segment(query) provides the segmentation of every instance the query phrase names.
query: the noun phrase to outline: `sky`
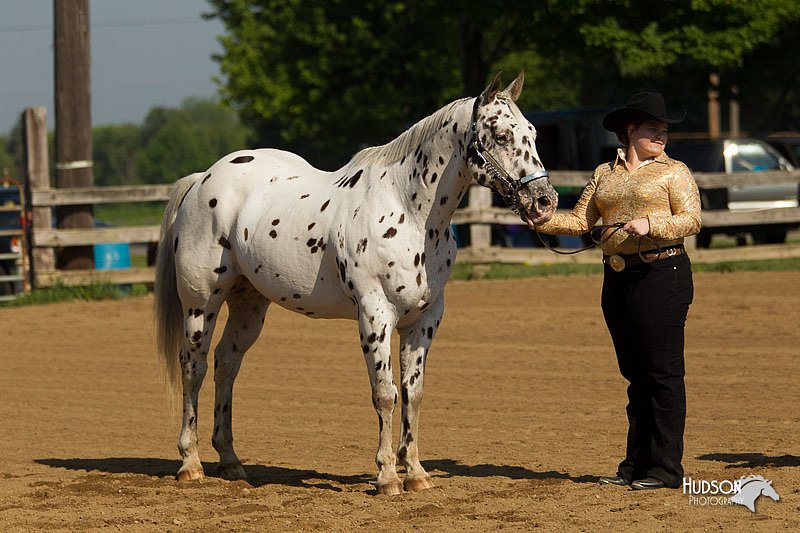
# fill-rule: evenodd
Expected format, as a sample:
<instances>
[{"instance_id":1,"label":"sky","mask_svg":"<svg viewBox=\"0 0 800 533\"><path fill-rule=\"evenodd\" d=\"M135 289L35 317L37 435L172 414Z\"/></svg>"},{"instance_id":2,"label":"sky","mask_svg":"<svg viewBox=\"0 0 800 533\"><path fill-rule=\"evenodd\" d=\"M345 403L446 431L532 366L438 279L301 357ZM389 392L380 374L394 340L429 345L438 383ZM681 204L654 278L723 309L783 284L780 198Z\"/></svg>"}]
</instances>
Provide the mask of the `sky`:
<instances>
[{"instance_id":1,"label":"sky","mask_svg":"<svg viewBox=\"0 0 800 533\"><path fill-rule=\"evenodd\" d=\"M219 20L205 21L200 14L211 10L205 0L90 0L91 83L92 125L126 123L141 123L149 110L155 106L177 107L188 96L213 97L218 90L211 77L219 74L218 64L211 60L211 55L222 51L216 37L224 32ZM26 107L46 106L48 129L54 128L53 66L53 0L0 0L0 134L9 133Z\"/></svg>"}]
</instances>

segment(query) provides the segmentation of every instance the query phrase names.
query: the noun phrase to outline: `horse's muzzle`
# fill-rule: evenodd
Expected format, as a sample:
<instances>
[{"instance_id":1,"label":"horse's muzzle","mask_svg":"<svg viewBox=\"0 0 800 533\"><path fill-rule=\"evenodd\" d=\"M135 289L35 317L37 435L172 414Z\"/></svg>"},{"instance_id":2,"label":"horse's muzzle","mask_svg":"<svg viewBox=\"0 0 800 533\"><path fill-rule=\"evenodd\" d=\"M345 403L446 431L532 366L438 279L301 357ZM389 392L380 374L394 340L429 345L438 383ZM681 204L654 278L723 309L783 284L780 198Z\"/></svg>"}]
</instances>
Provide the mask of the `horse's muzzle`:
<instances>
[{"instance_id":1,"label":"horse's muzzle","mask_svg":"<svg viewBox=\"0 0 800 533\"><path fill-rule=\"evenodd\" d=\"M546 178L545 180L538 180L529 184L519 191L519 210L521 219L532 228L536 224L540 224L548 221L552 217L556 210L558 202L558 194Z\"/></svg>"}]
</instances>

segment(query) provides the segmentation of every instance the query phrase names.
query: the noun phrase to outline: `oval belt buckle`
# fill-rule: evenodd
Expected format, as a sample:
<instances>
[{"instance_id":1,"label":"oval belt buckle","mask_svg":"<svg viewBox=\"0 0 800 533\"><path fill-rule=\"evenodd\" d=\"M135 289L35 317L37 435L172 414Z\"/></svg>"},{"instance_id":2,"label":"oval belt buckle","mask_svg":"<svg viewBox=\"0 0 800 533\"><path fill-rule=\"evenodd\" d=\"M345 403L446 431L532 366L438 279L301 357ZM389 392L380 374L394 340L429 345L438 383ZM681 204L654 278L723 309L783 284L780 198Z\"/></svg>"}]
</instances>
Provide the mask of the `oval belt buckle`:
<instances>
[{"instance_id":1,"label":"oval belt buckle","mask_svg":"<svg viewBox=\"0 0 800 533\"><path fill-rule=\"evenodd\" d=\"M608 259L608 263L615 272L622 272L626 266L624 258L619 255L611 255Z\"/></svg>"}]
</instances>

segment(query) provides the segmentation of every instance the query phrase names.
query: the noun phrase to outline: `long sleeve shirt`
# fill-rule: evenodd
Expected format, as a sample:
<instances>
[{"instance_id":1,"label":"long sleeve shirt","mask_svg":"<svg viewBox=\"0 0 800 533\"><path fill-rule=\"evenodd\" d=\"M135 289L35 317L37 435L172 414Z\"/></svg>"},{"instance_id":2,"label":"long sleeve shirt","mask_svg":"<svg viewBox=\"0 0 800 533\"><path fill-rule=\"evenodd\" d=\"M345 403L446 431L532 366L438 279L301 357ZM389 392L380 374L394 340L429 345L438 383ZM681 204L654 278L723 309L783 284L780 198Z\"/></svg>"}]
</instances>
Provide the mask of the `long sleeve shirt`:
<instances>
[{"instance_id":1,"label":"long sleeve shirt","mask_svg":"<svg viewBox=\"0 0 800 533\"><path fill-rule=\"evenodd\" d=\"M571 213L556 213L549 222L536 226L540 232L551 234L578 235L586 233L602 218L603 224L612 224L645 217L649 220L650 231L639 247L640 237L628 234L620 230L612 233L614 228L604 230L602 249L605 255L637 253L639 249L644 251L683 243L684 237L698 233L701 226L699 191L690 171L684 163L670 158L664 152L631 172L627 170L623 154L618 155L615 161L598 166Z\"/></svg>"}]
</instances>

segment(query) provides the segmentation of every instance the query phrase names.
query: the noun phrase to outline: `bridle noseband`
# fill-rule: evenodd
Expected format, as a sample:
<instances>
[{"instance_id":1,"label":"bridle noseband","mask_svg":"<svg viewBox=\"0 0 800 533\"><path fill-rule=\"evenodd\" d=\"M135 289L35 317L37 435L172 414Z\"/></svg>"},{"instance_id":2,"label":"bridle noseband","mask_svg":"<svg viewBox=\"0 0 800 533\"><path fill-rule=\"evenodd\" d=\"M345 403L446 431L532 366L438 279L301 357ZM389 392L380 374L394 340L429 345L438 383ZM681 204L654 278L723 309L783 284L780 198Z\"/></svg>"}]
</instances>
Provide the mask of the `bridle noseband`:
<instances>
[{"instance_id":1,"label":"bridle noseband","mask_svg":"<svg viewBox=\"0 0 800 533\"><path fill-rule=\"evenodd\" d=\"M470 128L471 139L468 147L467 156L478 158L479 166L486 169L487 173L491 176L493 180L497 180L505 184L508 192L502 191L496 191L511 208L518 213L520 200L519 191L526 185L535 180L549 177L548 172L544 169L537 170L519 179L514 178L504 170L502 166L485 148L479 138L477 127L477 113L480 103L481 97L477 97L473 105Z\"/></svg>"}]
</instances>

